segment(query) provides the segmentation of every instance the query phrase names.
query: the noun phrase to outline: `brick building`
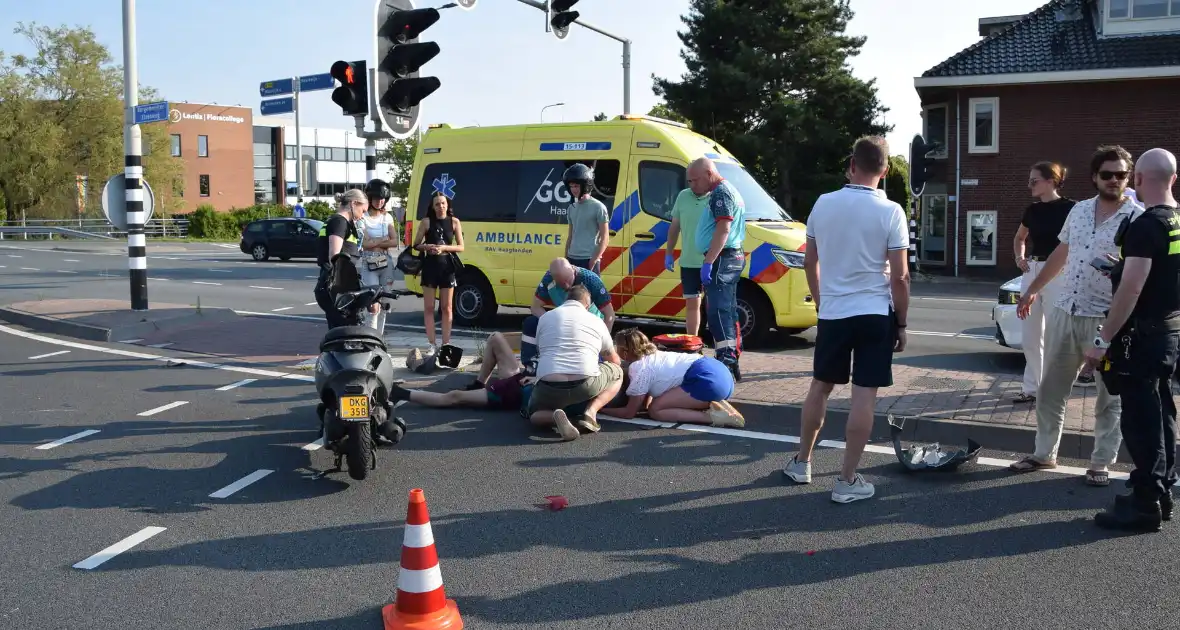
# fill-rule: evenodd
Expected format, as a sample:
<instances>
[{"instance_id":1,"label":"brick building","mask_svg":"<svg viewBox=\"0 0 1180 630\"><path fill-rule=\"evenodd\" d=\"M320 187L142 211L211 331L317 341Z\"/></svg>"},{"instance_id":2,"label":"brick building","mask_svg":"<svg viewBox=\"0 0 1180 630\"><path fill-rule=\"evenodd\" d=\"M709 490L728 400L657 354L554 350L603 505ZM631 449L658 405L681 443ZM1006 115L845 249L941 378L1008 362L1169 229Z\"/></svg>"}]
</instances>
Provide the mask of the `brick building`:
<instances>
[{"instance_id":1,"label":"brick building","mask_svg":"<svg viewBox=\"0 0 1180 630\"><path fill-rule=\"evenodd\" d=\"M181 158L185 164L184 183L180 193L184 203L181 212L190 212L200 205L208 204L218 209L252 206L255 202L253 179L248 175L254 168L252 150L254 131L252 111L248 108L209 104L171 102L169 130L172 156Z\"/></svg>"},{"instance_id":2,"label":"brick building","mask_svg":"<svg viewBox=\"0 0 1180 630\"><path fill-rule=\"evenodd\" d=\"M920 256L925 272L1008 278L1019 274L1013 259L1012 241L1023 211L1031 201L1026 184L1031 164L1041 160L1055 160L1070 168L1063 195L1079 200L1096 194L1088 170L1088 158L1099 144L1120 144L1135 156L1157 145L1180 155L1180 0L1053 0L1030 14L978 20L982 39L914 79L923 106L923 137L947 148L939 152L923 195Z\"/></svg>"}]
</instances>

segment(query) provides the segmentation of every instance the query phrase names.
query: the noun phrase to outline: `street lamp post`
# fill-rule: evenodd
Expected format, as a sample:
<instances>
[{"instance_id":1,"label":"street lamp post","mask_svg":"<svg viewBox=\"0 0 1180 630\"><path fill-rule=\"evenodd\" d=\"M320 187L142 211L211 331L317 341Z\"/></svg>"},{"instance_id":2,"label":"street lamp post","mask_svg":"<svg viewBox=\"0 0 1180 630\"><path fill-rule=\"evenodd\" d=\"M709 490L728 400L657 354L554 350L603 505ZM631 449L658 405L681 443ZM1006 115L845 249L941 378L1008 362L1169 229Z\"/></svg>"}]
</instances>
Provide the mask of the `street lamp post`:
<instances>
[{"instance_id":1,"label":"street lamp post","mask_svg":"<svg viewBox=\"0 0 1180 630\"><path fill-rule=\"evenodd\" d=\"M544 106L541 110L541 122L543 122L543 118L545 111L549 108L553 107L564 106L565 104L564 102L556 103Z\"/></svg>"}]
</instances>

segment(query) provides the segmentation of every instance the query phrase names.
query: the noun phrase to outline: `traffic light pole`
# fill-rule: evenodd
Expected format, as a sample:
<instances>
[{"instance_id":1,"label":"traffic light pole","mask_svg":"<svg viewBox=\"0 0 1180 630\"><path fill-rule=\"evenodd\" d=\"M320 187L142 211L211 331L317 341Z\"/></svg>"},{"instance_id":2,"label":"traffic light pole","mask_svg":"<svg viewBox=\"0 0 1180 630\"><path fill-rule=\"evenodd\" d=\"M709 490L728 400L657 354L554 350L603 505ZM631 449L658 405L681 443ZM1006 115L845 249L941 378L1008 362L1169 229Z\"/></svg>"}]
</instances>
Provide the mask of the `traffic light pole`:
<instances>
[{"instance_id":1,"label":"traffic light pole","mask_svg":"<svg viewBox=\"0 0 1180 630\"><path fill-rule=\"evenodd\" d=\"M300 78L296 76L293 80L293 106L295 118L296 166L297 203L302 204L304 192L301 134L300 109Z\"/></svg>"},{"instance_id":2,"label":"traffic light pole","mask_svg":"<svg viewBox=\"0 0 1180 630\"><path fill-rule=\"evenodd\" d=\"M619 42L623 45L623 51L622 64L624 73L623 92L624 101L623 114L631 114L630 100L631 48L631 40L614 34L579 19L573 22L587 29ZM546 3L535 0L515 0L519 2L545 12L547 8Z\"/></svg>"},{"instance_id":3,"label":"traffic light pole","mask_svg":"<svg viewBox=\"0 0 1180 630\"><path fill-rule=\"evenodd\" d=\"M135 108L138 104L138 92L135 8L135 0L122 0L124 76L124 117L125 169L124 174L130 290L130 306L133 311L148 311L146 240L144 230L145 223L141 131L139 125L135 124Z\"/></svg>"}]
</instances>

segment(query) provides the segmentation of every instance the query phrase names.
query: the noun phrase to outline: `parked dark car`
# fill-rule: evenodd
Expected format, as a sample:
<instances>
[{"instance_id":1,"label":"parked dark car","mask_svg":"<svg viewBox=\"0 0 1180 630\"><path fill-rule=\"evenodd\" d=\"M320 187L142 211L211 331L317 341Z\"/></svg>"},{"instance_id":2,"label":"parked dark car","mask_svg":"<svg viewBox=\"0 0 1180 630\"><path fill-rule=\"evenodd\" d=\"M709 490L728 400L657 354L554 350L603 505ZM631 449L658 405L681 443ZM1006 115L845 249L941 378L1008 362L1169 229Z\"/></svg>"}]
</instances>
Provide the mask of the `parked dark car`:
<instances>
[{"instance_id":1,"label":"parked dark car","mask_svg":"<svg viewBox=\"0 0 1180 630\"><path fill-rule=\"evenodd\" d=\"M251 255L255 261L265 261L274 256L284 261L294 258L315 258L317 237L324 223L311 219L289 218L260 219L249 223L243 230L240 248L242 252Z\"/></svg>"}]
</instances>

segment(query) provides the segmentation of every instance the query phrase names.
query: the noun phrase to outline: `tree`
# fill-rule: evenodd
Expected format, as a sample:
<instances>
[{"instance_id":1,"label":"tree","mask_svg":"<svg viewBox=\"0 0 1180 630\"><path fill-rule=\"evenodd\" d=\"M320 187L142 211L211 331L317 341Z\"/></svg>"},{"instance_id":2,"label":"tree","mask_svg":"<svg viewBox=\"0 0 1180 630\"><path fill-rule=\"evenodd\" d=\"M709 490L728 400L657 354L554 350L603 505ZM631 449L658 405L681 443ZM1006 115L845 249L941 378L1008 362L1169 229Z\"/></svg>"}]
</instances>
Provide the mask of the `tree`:
<instances>
[{"instance_id":1,"label":"tree","mask_svg":"<svg viewBox=\"0 0 1180 630\"><path fill-rule=\"evenodd\" d=\"M122 82L121 67L113 65L110 53L88 28L51 27L19 24L13 33L29 40L33 54L7 56L0 50L0 193L5 198L10 220L19 217L63 218L79 216L76 203L78 175L87 177L86 214L101 216L101 184L124 169ZM158 207L155 215L165 215L180 204L173 192L174 184L183 177L183 162L171 156L167 124L141 125L144 152L144 178L152 183ZM158 99L153 90L144 88L139 97L145 102Z\"/></svg>"},{"instance_id":2,"label":"tree","mask_svg":"<svg viewBox=\"0 0 1180 630\"><path fill-rule=\"evenodd\" d=\"M600 112L600 113L595 115L593 119L593 121L604 121L608 120L608 116L604 113Z\"/></svg>"},{"instance_id":3,"label":"tree","mask_svg":"<svg viewBox=\"0 0 1180 630\"><path fill-rule=\"evenodd\" d=\"M687 72L677 81L654 77L654 91L665 100L668 109L686 117L694 128L727 146L788 211L803 218L819 195L843 184L844 163L854 141L862 135L883 135L892 128L876 123L886 110L879 102L874 81L863 82L852 75L847 59L859 53L865 39L844 34L852 15L848 0L690 0L689 13L681 18L687 29L679 33Z\"/></svg>"},{"instance_id":4,"label":"tree","mask_svg":"<svg viewBox=\"0 0 1180 630\"><path fill-rule=\"evenodd\" d=\"M909 186L909 166L906 158L900 155L892 155L889 160L889 170L886 176L884 188L889 199L899 204L909 214L911 209L912 195Z\"/></svg>"},{"instance_id":5,"label":"tree","mask_svg":"<svg viewBox=\"0 0 1180 630\"><path fill-rule=\"evenodd\" d=\"M689 120L680 114L670 109L666 103L657 103L647 114L648 116L660 118L688 124Z\"/></svg>"},{"instance_id":6,"label":"tree","mask_svg":"<svg viewBox=\"0 0 1180 630\"><path fill-rule=\"evenodd\" d=\"M408 192L415 159L418 151L419 139L418 134L413 134L407 139L390 141L378 150L377 155L378 162L389 164L393 166L395 171L393 178L389 183L394 196L400 199L403 204L408 203Z\"/></svg>"}]
</instances>

